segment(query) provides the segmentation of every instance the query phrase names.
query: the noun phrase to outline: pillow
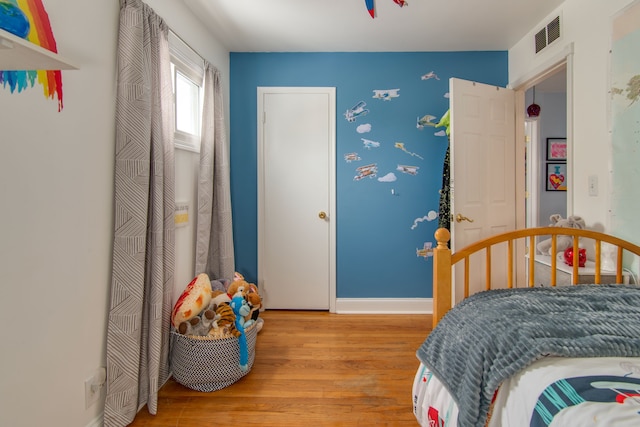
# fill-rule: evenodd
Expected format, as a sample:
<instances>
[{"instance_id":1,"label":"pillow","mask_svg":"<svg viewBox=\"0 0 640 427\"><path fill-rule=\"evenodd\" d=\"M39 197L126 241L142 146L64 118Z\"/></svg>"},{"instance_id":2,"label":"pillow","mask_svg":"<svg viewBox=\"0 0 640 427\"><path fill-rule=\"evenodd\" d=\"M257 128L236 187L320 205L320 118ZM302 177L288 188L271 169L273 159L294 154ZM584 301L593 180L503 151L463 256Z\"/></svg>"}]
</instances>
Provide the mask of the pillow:
<instances>
[{"instance_id":1,"label":"pillow","mask_svg":"<svg viewBox=\"0 0 640 427\"><path fill-rule=\"evenodd\" d=\"M195 317L208 306L212 296L212 290L209 278L206 273L201 273L190 282L176 302L173 309L171 319L173 326L177 328L182 322L187 321Z\"/></svg>"}]
</instances>

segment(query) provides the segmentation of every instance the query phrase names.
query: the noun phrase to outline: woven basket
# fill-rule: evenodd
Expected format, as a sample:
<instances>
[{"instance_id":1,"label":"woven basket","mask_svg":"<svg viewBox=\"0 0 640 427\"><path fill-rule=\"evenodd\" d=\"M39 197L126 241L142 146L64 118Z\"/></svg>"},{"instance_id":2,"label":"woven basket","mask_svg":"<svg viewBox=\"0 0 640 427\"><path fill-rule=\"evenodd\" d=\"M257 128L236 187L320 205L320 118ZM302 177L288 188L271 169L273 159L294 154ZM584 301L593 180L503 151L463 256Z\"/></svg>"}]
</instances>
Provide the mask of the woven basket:
<instances>
[{"instance_id":1,"label":"woven basket","mask_svg":"<svg viewBox=\"0 0 640 427\"><path fill-rule=\"evenodd\" d=\"M236 382L250 372L254 362L257 331L255 324L245 329L248 351L248 370L242 371L239 366L240 354L238 338L232 336L221 338L193 338L172 330L171 368L174 379L179 383L193 390L208 392L219 390Z\"/></svg>"}]
</instances>

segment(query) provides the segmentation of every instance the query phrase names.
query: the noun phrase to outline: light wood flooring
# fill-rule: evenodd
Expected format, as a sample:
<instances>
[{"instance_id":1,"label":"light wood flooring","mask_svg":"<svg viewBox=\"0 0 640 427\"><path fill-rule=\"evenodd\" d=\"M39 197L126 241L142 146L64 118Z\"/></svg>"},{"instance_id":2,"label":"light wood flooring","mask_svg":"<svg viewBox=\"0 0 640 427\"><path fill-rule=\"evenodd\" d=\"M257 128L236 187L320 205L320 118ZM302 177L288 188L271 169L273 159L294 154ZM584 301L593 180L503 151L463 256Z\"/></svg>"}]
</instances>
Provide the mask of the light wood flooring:
<instances>
[{"instance_id":1,"label":"light wood flooring","mask_svg":"<svg viewBox=\"0 0 640 427\"><path fill-rule=\"evenodd\" d=\"M331 314L327 312L276 311L268 310L260 314L266 320L262 331L258 334L255 360L252 370L238 382L222 390L206 393L191 390L171 380L160 390L157 415L150 415L146 407L142 408L131 426L183 427L238 426L418 426L412 412L411 392L414 375L419 363L414 353L430 331L431 315L373 315Z\"/></svg>"}]
</instances>

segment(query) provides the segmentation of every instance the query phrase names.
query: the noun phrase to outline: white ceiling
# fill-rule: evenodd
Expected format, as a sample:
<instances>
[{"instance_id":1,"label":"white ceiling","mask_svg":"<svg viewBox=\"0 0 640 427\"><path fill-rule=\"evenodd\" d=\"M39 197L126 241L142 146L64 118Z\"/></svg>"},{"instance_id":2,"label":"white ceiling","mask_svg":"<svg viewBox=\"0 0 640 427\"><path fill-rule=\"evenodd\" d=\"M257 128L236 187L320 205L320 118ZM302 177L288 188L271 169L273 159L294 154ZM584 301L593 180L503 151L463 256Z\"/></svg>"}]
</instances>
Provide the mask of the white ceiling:
<instances>
[{"instance_id":1,"label":"white ceiling","mask_svg":"<svg viewBox=\"0 0 640 427\"><path fill-rule=\"evenodd\" d=\"M408 0L408 6L400 7L392 0L375 0L376 16L373 20L367 11L364 0L181 0L210 30L221 43L232 52L380 52L445 51L508 50L559 6L565 0Z\"/></svg>"}]
</instances>

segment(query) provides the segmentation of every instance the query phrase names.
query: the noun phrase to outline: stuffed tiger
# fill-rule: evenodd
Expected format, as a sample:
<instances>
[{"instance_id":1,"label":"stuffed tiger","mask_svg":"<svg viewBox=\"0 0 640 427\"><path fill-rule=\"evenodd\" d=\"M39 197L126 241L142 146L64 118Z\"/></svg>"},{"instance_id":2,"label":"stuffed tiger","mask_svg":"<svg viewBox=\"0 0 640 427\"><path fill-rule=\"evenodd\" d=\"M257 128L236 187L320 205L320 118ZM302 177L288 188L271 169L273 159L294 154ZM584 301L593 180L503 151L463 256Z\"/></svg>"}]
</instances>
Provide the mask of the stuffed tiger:
<instances>
[{"instance_id":1,"label":"stuffed tiger","mask_svg":"<svg viewBox=\"0 0 640 427\"><path fill-rule=\"evenodd\" d=\"M231 334L237 337L241 334L237 329L235 325L235 315L230 305L226 303L222 303L224 304L219 304L215 310L216 314L220 316L217 322L219 329L226 331Z\"/></svg>"}]
</instances>

